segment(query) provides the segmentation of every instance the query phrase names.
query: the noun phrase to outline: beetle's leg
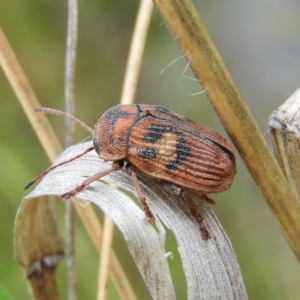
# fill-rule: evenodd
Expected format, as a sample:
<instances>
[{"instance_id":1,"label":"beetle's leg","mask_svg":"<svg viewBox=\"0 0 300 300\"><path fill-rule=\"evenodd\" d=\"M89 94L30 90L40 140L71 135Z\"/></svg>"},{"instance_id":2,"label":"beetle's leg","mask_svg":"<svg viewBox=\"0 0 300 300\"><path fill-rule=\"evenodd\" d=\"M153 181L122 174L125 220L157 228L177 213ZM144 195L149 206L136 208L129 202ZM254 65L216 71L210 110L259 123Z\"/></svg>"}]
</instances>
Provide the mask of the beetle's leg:
<instances>
[{"instance_id":1,"label":"beetle's leg","mask_svg":"<svg viewBox=\"0 0 300 300\"><path fill-rule=\"evenodd\" d=\"M155 220L153 215L142 192L141 189L134 167L129 164L126 165L126 170L129 175L132 176L134 185L137 192L138 197L140 201L146 216L146 217L149 221L153 221Z\"/></svg>"},{"instance_id":2,"label":"beetle's leg","mask_svg":"<svg viewBox=\"0 0 300 300\"><path fill-rule=\"evenodd\" d=\"M82 191L86 186L99 179L107 175L112 172L120 170L123 166L124 165L124 161L122 160L118 161L114 161L112 165L112 168L102 172L96 174L88 178L84 181L83 181L81 185L78 186L71 191L60 196L59 198L63 200L66 200L74 196L78 193Z\"/></svg>"},{"instance_id":3,"label":"beetle's leg","mask_svg":"<svg viewBox=\"0 0 300 300\"><path fill-rule=\"evenodd\" d=\"M51 167L45 171L28 184L26 185L24 189L26 189L28 188L35 183L40 180L47 174L54 169L58 167L73 161L77 159L91 151L94 150L94 147L90 147L83 152L76 156L66 161L64 161L58 164Z\"/></svg>"},{"instance_id":4,"label":"beetle's leg","mask_svg":"<svg viewBox=\"0 0 300 300\"><path fill-rule=\"evenodd\" d=\"M190 198L188 195L188 192L184 189L174 184L168 182L162 181L160 181L160 185L168 192L172 194L179 195L183 198L189 208L190 211L192 215L196 220L200 228L201 235L203 239L207 240L211 238L211 237L205 225L203 217L202 217L194 203Z\"/></svg>"},{"instance_id":5,"label":"beetle's leg","mask_svg":"<svg viewBox=\"0 0 300 300\"><path fill-rule=\"evenodd\" d=\"M215 201L209 197L207 196L208 195L200 192L199 191L200 196L207 202L210 204L215 205Z\"/></svg>"},{"instance_id":6,"label":"beetle's leg","mask_svg":"<svg viewBox=\"0 0 300 300\"><path fill-rule=\"evenodd\" d=\"M203 239L207 240L211 238L211 237L205 225L203 217L202 217L194 203L190 198L185 190L181 189L181 195L183 199L184 199L190 210L191 214L195 217L200 228L201 235Z\"/></svg>"}]
</instances>

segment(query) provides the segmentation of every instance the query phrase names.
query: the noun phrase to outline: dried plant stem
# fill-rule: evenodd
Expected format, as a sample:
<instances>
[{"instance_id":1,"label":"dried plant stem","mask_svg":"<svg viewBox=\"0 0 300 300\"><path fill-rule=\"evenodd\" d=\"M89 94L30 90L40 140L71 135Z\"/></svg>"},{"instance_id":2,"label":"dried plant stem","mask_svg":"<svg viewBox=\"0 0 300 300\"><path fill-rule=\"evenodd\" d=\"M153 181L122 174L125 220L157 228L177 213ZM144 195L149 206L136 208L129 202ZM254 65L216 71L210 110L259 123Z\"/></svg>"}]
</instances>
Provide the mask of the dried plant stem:
<instances>
[{"instance_id":1,"label":"dried plant stem","mask_svg":"<svg viewBox=\"0 0 300 300\"><path fill-rule=\"evenodd\" d=\"M2 29L0 27L0 63L15 93L38 137L44 149L51 161L54 161L63 149L58 140L48 120L45 115L35 113L34 108L41 106L37 99L37 98L20 65Z\"/></svg>"},{"instance_id":2,"label":"dried plant stem","mask_svg":"<svg viewBox=\"0 0 300 300\"><path fill-rule=\"evenodd\" d=\"M65 216L66 228L66 258L67 262L68 284L68 299L71 300L76 300L77 298L76 288L77 284L76 270L75 247L75 210L72 202L67 200L66 205L66 212Z\"/></svg>"},{"instance_id":3,"label":"dried plant stem","mask_svg":"<svg viewBox=\"0 0 300 300\"><path fill-rule=\"evenodd\" d=\"M8 79L16 94L41 143L51 161L55 160L62 150L62 148L52 128L44 114L35 114L34 108L41 106L36 97L16 57L3 32L0 27L0 62ZM131 286L115 255L112 255L112 274L115 280L115 284L120 294L122 299L136 299ZM76 204L76 210L80 211L81 219L85 222L84 225L92 236L92 240L94 244L99 245L99 234L102 230L100 224L92 207L90 206L83 208L78 204ZM93 230L89 229L91 224L94 226Z\"/></svg>"},{"instance_id":4,"label":"dried plant stem","mask_svg":"<svg viewBox=\"0 0 300 300\"><path fill-rule=\"evenodd\" d=\"M75 95L74 91L75 83L76 48L77 44L78 10L77 0L68 0L68 21L66 55L65 80L65 104L66 112L74 116L75 108ZM66 201L66 212L65 216L66 224L66 255L68 274L68 300L76 300L77 298L76 288L77 284L76 271L75 246L75 210L71 201ZM75 129L75 123L68 118L65 118L66 123L65 146L68 147L74 143Z\"/></svg>"},{"instance_id":5,"label":"dried plant stem","mask_svg":"<svg viewBox=\"0 0 300 300\"><path fill-rule=\"evenodd\" d=\"M105 216L104 225L104 231L102 244L102 248L101 252L98 285L99 289L98 290L98 295L97 299L100 300L104 300L107 298L109 273L111 252L113 238L114 224L111 219L107 216Z\"/></svg>"},{"instance_id":6,"label":"dried plant stem","mask_svg":"<svg viewBox=\"0 0 300 300\"><path fill-rule=\"evenodd\" d=\"M81 206L77 204L75 207L92 241L97 249L101 252L102 244L102 228L98 218L97 217L95 212L90 205L86 206L84 211ZM111 251L110 273L120 296L124 300L133 300L137 299L128 280L124 271L114 252L115 251Z\"/></svg>"},{"instance_id":7,"label":"dried plant stem","mask_svg":"<svg viewBox=\"0 0 300 300\"><path fill-rule=\"evenodd\" d=\"M199 81L203 86L210 100L229 134L239 151L245 163L266 199L285 236L299 261L300 259L300 216L288 208L288 199L295 201L295 197L287 181L275 160L249 110L243 100L216 48L211 39L190 0L153 0L168 27L189 63Z\"/></svg>"},{"instance_id":8,"label":"dried plant stem","mask_svg":"<svg viewBox=\"0 0 300 300\"><path fill-rule=\"evenodd\" d=\"M300 199L300 166L299 143L299 132L300 125L299 121L300 111L300 89L298 89L279 107L272 113L269 119L270 133L273 148L280 166L290 184L291 188L295 194L295 198L287 199L286 208L289 212L300 215L299 209ZM278 212L285 215L286 211L285 211ZM299 223L294 225L299 225ZM294 242L299 242L299 240Z\"/></svg>"},{"instance_id":9,"label":"dried plant stem","mask_svg":"<svg viewBox=\"0 0 300 300\"><path fill-rule=\"evenodd\" d=\"M140 69L142 59L148 31L150 21L153 9L153 4L151 0L142 0L140 6L132 40L126 70L121 99L120 104L129 104L134 102L135 92L136 94L137 85Z\"/></svg>"},{"instance_id":10,"label":"dried plant stem","mask_svg":"<svg viewBox=\"0 0 300 300\"><path fill-rule=\"evenodd\" d=\"M78 7L77 0L68 0L68 22L66 56L65 81L65 101L66 113L74 116L75 110L75 91L74 93L75 85L75 74L76 56L77 36L78 28L77 30L78 22ZM70 146L74 143L75 123L67 117L66 119L66 147Z\"/></svg>"}]
</instances>

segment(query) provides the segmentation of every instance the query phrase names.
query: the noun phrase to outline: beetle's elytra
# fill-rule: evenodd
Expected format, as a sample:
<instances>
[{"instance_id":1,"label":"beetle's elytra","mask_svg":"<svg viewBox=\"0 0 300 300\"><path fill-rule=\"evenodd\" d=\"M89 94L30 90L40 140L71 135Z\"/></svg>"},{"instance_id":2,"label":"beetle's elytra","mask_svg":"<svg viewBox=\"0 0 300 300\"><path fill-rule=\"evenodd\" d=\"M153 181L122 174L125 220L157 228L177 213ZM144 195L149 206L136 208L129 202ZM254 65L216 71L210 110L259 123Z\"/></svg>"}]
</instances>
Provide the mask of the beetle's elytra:
<instances>
[{"instance_id":1,"label":"beetle's elytra","mask_svg":"<svg viewBox=\"0 0 300 300\"><path fill-rule=\"evenodd\" d=\"M187 190L199 191L206 201L213 202L205 194L221 192L229 188L233 180L236 170L235 159L232 148L225 138L213 130L198 124L180 115L157 106L143 104L139 105L118 105L106 111L97 122L93 130L81 122L83 126L93 133L94 139L94 146L78 156L51 168L46 171L29 184L26 188L40 179L51 170L58 166L71 161L94 149L104 161L113 161L112 169L96 174L68 193L61 196L62 199L67 199L79 192L92 182L99 179L111 172L121 169L125 162L128 173L132 175L138 195L148 219L154 219L141 190L135 170L138 170L160 180L162 186L169 192L181 195L188 205L193 215L198 221L203 238L208 239L210 236L204 224L201 216L187 195ZM78 122L79 120L62 112L42 107L39 111L64 115Z\"/></svg>"}]
</instances>

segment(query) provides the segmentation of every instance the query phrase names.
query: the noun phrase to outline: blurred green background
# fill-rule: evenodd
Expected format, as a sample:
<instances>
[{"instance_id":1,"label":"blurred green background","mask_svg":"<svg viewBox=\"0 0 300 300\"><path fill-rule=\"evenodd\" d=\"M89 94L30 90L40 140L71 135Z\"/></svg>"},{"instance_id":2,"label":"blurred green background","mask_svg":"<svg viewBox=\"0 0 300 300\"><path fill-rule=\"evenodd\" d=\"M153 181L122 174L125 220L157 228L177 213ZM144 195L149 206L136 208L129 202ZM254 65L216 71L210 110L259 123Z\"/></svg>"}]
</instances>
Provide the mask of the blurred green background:
<instances>
[{"instance_id":1,"label":"blurred green background","mask_svg":"<svg viewBox=\"0 0 300 300\"><path fill-rule=\"evenodd\" d=\"M196 0L195 4L209 31L249 107L267 140L269 140L267 122L269 114L299 88L300 68L300 3L296 1L204 1ZM238 172L232 188L227 192L213 196L217 203L214 209L233 243L250 299L300 299L300 270L299 265L254 182L237 154ZM79 2L79 38L76 74L76 116L92 127L103 112L119 102L127 56L139 1L85 0ZM1 69L0 74L0 163L1 169L0 186L0 282L18 299L30 299L21 271L13 259L13 236L14 220L19 204L27 192L23 191L24 185L49 166L49 162ZM0 2L0 23L24 69L42 105L63 110L65 45L67 16L67 2L48 0L11 0ZM156 11L154 11L136 99L138 103L157 104L184 115L198 122L211 127L226 135L211 105L205 95L190 96L200 91L198 82L182 77L186 62L181 58L160 74L163 69L181 54ZM98 261L97 254L79 220L77 224L78 290L80 299L95 299ZM133 285L139 299L151 299L133 263L120 233L116 232L114 247ZM178 299L186 299L185 283L175 241L169 232L166 250L174 252L174 260L170 264ZM51 121L63 144L64 142L64 119L52 116ZM66 282L65 263L61 263L58 280L64 299L66 296ZM77 126L76 143L81 141L89 135ZM57 201L58 214L64 231L63 204ZM119 299L110 283L109 299ZM185 76L193 76L188 70Z\"/></svg>"}]
</instances>

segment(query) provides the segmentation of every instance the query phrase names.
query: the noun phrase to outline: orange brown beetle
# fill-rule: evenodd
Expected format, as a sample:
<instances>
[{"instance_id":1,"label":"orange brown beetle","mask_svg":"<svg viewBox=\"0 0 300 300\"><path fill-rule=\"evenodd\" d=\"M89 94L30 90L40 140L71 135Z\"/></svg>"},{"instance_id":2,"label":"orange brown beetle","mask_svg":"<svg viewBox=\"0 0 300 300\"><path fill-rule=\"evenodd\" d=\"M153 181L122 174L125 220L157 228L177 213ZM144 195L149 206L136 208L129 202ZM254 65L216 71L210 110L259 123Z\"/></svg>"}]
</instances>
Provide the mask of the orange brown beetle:
<instances>
[{"instance_id":1,"label":"orange brown beetle","mask_svg":"<svg viewBox=\"0 0 300 300\"><path fill-rule=\"evenodd\" d=\"M74 117L62 112L46 108L36 109L40 111L67 116L80 124L94 135L94 147L89 148L81 154L69 160L52 167L43 173L25 187L26 189L56 167L74 160L90 151L95 150L103 160L113 162L111 169L98 173L87 179L79 186L59 198L68 199L84 189L88 185L110 173L121 169L125 162L127 171L132 177L140 200L148 220L154 219L145 198L142 193L136 173L136 169L160 180L161 186L171 193L181 195L189 207L192 214L196 219L200 227L201 234L204 239L211 238L201 216L188 196L188 190L198 191L204 199L211 203L215 203L205 194L221 192L228 189L232 183L236 169L233 151L227 140L215 131L193 122L185 117L157 106L143 104L139 105L118 105L107 110L96 123L95 131Z\"/></svg>"}]
</instances>

